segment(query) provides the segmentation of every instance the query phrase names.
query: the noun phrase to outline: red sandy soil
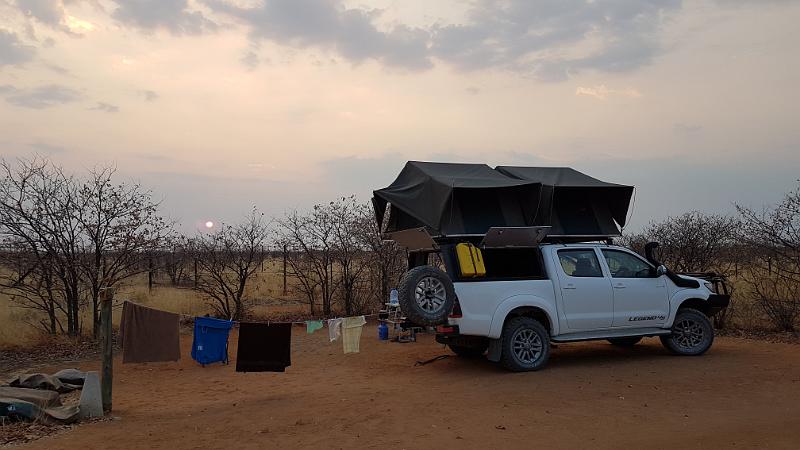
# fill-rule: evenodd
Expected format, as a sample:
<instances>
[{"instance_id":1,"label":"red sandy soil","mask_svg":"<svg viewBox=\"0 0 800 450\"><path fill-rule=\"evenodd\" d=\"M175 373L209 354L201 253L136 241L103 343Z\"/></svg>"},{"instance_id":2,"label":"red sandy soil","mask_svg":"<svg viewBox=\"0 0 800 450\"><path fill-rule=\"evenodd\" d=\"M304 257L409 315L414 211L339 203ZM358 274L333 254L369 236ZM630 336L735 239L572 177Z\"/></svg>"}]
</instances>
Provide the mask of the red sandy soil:
<instances>
[{"instance_id":1,"label":"red sandy soil","mask_svg":"<svg viewBox=\"0 0 800 450\"><path fill-rule=\"evenodd\" d=\"M226 448L568 448L727 448L800 449L800 346L721 337L704 357L670 357L654 337L631 349L620 349L603 342L558 345L544 371L533 373L511 373L487 361L452 357L415 368L415 362L450 353L426 334L416 343L401 344L377 341L374 323L365 327L360 354L342 355L341 342L328 343L326 329L308 336L303 328L295 327L291 367L284 373L235 373L233 364L201 367L187 357L178 363L115 365L113 421L91 423L21 446L33 449L89 449L130 448L155 449ZM182 337L183 355L188 355L192 336ZM87 362L80 369L98 370L98 362ZM232 332L231 355L236 355L236 331Z\"/></svg>"}]
</instances>

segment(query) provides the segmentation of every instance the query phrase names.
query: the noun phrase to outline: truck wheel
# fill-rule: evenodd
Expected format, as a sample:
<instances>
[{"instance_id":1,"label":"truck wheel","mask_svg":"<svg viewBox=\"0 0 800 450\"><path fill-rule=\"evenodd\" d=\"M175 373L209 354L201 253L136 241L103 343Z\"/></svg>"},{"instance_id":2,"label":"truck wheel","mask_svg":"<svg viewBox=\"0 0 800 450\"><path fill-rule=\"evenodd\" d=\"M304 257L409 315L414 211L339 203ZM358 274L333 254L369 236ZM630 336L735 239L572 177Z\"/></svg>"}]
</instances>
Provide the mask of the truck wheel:
<instances>
[{"instance_id":1,"label":"truck wheel","mask_svg":"<svg viewBox=\"0 0 800 450\"><path fill-rule=\"evenodd\" d=\"M465 346L449 344L448 346L454 353L460 357L467 358L477 358L483 356L487 349L488 345L480 346Z\"/></svg>"},{"instance_id":2,"label":"truck wheel","mask_svg":"<svg viewBox=\"0 0 800 450\"><path fill-rule=\"evenodd\" d=\"M642 340L642 336L636 336L632 337L612 338L606 340L613 345L620 347L632 347Z\"/></svg>"},{"instance_id":3,"label":"truck wheel","mask_svg":"<svg viewBox=\"0 0 800 450\"><path fill-rule=\"evenodd\" d=\"M447 318L453 307L455 300L455 293L452 282L446 273L432 266L421 266L410 269L401 279L398 290L398 298L400 307L407 319L418 325L436 325L446 322Z\"/></svg>"},{"instance_id":4,"label":"truck wheel","mask_svg":"<svg viewBox=\"0 0 800 450\"><path fill-rule=\"evenodd\" d=\"M507 322L504 326L502 334L502 349L501 364L506 368L513 371L537 371L546 364L549 357L550 345L549 333L539 321L529 317L515 317Z\"/></svg>"},{"instance_id":5,"label":"truck wheel","mask_svg":"<svg viewBox=\"0 0 800 450\"><path fill-rule=\"evenodd\" d=\"M712 345L714 338L714 330L708 318L702 312L692 309L686 308L678 311L672 327L672 334L668 336L661 336L661 342L669 351L677 355L690 356L699 356L706 352Z\"/></svg>"}]
</instances>

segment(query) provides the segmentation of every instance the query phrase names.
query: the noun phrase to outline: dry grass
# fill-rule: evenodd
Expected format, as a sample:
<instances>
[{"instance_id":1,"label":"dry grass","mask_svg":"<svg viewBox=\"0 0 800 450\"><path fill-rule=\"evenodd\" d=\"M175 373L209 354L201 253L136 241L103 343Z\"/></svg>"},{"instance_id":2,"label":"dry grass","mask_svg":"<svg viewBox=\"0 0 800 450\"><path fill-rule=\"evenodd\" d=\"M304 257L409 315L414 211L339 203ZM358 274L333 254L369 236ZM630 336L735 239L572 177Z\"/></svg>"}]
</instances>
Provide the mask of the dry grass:
<instances>
[{"instance_id":1,"label":"dry grass","mask_svg":"<svg viewBox=\"0 0 800 450\"><path fill-rule=\"evenodd\" d=\"M207 301L200 293L189 288L178 288L170 286L167 277L159 277L152 291L148 290L146 275L140 275L130 280L124 285L118 288L115 298L119 301L128 300L163 310L191 316L200 316L212 311ZM253 317L264 318L272 318L303 317L307 312L307 306L291 290L291 280L289 280L289 291L287 296L283 296L283 284L280 261L268 261L262 271L257 272L246 295L251 304L250 313ZM46 316L41 313L15 306L7 295L0 294L0 348L32 346L41 340L42 332L33 325ZM91 319L89 310L82 314L84 334L91 334ZM114 310L113 319L115 325L119 324L121 308Z\"/></svg>"},{"instance_id":2,"label":"dry grass","mask_svg":"<svg viewBox=\"0 0 800 450\"><path fill-rule=\"evenodd\" d=\"M30 324L36 321L39 316L36 312L23 309L12 306L11 299L7 296L0 294L0 348L17 345L28 345L35 341L39 336L39 332Z\"/></svg>"},{"instance_id":3,"label":"dry grass","mask_svg":"<svg viewBox=\"0 0 800 450\"><path fill-rule=\"evenodd\" d=\"M283 284L280 260L273 260L266 263L262 271L257 272L246 295L250 302L250 317L261 319L298 319L307 317L308 307L300 294L292 291L292 279L289 280L289 293L283 296ZM130 300L142 304L164 310L191 316L200 316L212 311L207 301L200 293L188 288L177 288L170 286L167 277L158 278L152 291L148 291L146 275L141 275L129 281L127 285L120 287L116 295L117 300ZM40 341L42 336L40 331L32 325L38 322L44 316L37 312L13 306L8 296L0 294L0 348L31 346ZM739 330L762 332L769 332L772 328L763 312L754 302L747 298L747 290L744 283L739 279L733 279L734 293L729 313L728 326L732 331ZM91 333L91 321L87 310L83 316L85 334ZM114 311L114 323L118 325L121 308Z\"/></svg>"},{"instance_id":4,"label":"dry grass","mask_svg":"<svg viewBox=\"0 0 800 450\"><path fill-rule=\"evenodd\" d=\"M115 298L122 300L128 300L165 310L183 314L191 315L206 314L208 307L197 293L188 289L179 289L168 287L158 287L149 293L145 282L145 286L137 285L122 288ZM16 346L27 346L36 343L41 337L41 332L34 324L46 317L43 313L21 308L13 304L10 298L5 295L0 295L0 348ZM91 321L90 312L85 310L82 314L83 326L86 333L90 333ZM114 310L114 323L118 325L121 310Z\"/></svg>"},{"instance_id":5,"label":"dry grass","mask_svg":"<svg viewBox=\"0 0 800 450\"><path fill-rule=\"evenodd\" d=\"M773 333L774 327L771 323L769 318L754 300L750 297L748 285L741 277L729 277L728 282L732 289L731 305L729 307L727 312L728 316L726 327L728 331L745 330L752 332L763 333Z\"/></svg>"}]
</instances>

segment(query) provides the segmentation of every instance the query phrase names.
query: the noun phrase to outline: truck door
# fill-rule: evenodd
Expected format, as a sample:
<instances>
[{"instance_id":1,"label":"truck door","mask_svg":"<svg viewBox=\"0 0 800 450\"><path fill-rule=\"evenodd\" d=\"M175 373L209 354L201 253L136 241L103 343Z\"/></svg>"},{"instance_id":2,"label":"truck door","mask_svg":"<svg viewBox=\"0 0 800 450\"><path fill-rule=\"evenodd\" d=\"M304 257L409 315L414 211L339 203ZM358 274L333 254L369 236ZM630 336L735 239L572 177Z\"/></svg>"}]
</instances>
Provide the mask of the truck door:
<instances>
[{"instance_id":1,"label":"truck door","mask_svg":"<svg viewBox=\"0 0 800 450\"><path fill-rule=\"evenodd\" d=\"M613 320L613 301L610 280L603 274L597 254L593 248L581 249L568 248L557 251L557 266L558 278L563 300L563 312L569 329L573 331L610 328Z\"/></svg>"},{"instance_id":2,"label":"truck door","mask_svg":"<svg viewBox=\"0 0 800 450\"><path fill-rule=\"evenodd\" d=\"M613 327L658 327L664 324L669 313L669 303L667 286L663 276L658 276L655 268L636 255L622 250L603 249L602 253L609 272L611 276L614 304Z\"/></svg>"}]
</instances>

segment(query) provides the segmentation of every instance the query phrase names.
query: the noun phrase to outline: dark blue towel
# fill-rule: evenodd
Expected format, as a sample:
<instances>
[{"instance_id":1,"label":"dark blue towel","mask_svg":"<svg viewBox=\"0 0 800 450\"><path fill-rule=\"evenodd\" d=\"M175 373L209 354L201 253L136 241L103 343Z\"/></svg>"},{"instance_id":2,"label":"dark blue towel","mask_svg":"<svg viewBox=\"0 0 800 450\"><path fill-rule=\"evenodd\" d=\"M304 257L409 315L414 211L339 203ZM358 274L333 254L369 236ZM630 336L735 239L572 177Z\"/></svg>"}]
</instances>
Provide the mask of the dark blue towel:
<instances>
[{"instance_id":1,"label":"dark blue towel","mask_svg":"<svg viewBox=\"0 0 800 450\"><path fill-rule=\"evenodd\" d=\"M218 362L223 362L227 363L228 359L227 350L229 331L233 325L232 321L218 319L206 317L197 317L195 319L193 343L191 357L202 365Z\"/></svg>"}]
</instances>

